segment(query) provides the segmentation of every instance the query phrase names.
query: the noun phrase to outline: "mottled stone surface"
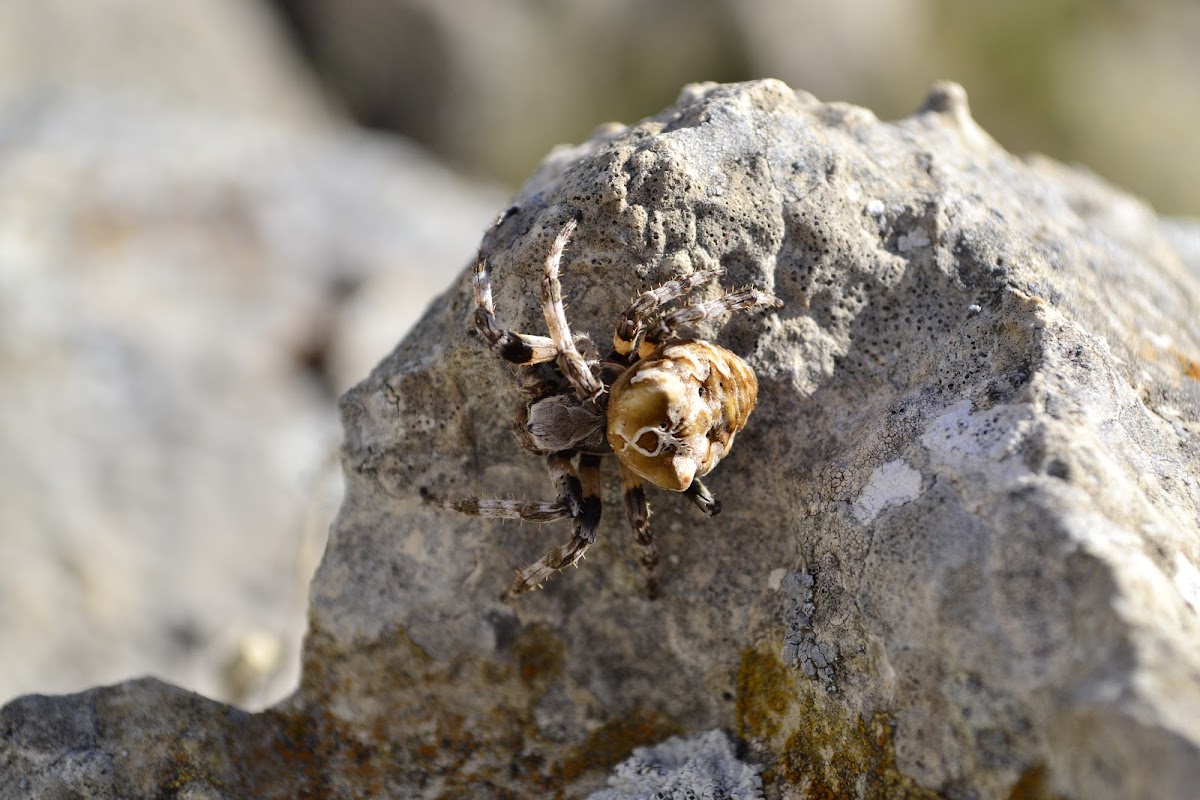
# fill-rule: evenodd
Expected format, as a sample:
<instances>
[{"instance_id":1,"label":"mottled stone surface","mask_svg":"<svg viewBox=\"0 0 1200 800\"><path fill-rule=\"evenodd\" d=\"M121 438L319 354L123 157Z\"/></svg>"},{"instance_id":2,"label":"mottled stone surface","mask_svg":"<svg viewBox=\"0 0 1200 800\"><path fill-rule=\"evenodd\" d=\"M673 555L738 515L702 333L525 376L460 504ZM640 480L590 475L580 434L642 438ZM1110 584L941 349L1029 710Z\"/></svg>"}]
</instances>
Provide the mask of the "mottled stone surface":
<instances>
[{"instance_id":1,"label":"mottled stone surface","mask_svg":"<svg viewBox=\"0 0 1200 800\"><path fill-rule=\"evenodd\" d=\"M535 287L548 243L565 219L581 220L562 278L572 324L603 342L632 293L677 274L719 263L725 284L768 287L786 302L778 311L705 323L698 331L743 355L759 374L760 406L709 483L726 510L708 521L678 495L652 493L653 521L663 553L660 600L647 601L611 473L600 540L583 566L512 605L498 600L513 568L566 537L565 528L486 522L423 506L421 486L452 494L551 496L543 467L514 444L511 372L467 333L467 278L441 297L404 341L341 401L347 492L312 588L304 677L295 697L257 718L209 708L184 726L221 742L178 758L193 785L257 796L581 797L604 788L608 771L638 747L721 727L736 736L738 760L759 767L765 797L1189 797L1200 778L1200 482L1200 288L1146 208L1082 172L1007 155L970 118L961 88L939 85L913 117L885 125L861 108L827 103L771 82L694 86L661 115L553 154L518 196L490 254L501 323L540 333ZM116 751L141 749L136 717L161 689L133 685L46 703L74 725L83 708L99 709L106 737L86 769L99 776ZM0 796L15 796L15 778L69 750L62 733L27 744L22 700L0 715ZM279 739L261 770L303 761L278 788L241 771L267 725ZM149 798L155 777L114 777L114 792Z\"/></svg>"}]
</instances>

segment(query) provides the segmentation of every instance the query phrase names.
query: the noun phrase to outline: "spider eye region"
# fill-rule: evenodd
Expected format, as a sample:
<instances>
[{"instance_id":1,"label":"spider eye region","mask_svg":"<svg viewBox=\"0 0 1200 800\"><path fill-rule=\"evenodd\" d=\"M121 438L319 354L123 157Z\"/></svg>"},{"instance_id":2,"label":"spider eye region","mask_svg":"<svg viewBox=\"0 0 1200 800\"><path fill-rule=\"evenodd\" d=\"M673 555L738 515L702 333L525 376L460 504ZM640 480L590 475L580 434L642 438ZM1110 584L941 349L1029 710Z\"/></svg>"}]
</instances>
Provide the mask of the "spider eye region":
<instances>
[{"instance_id":1,"label":"spider eye region","mask_svg":"<svg viewBox=\"0 0 1200 800\"><path fill-rule=\"evenodd\" d=\"M730 450L737 432L743 428L757 399L757 379L748 365L734 353L708 342L684 339L663 345L629 368L611 387L606 437L617 458L633 473L661 488L674 491L685 491L695 478L708 474Z\"/></svg>"}]
</instances>

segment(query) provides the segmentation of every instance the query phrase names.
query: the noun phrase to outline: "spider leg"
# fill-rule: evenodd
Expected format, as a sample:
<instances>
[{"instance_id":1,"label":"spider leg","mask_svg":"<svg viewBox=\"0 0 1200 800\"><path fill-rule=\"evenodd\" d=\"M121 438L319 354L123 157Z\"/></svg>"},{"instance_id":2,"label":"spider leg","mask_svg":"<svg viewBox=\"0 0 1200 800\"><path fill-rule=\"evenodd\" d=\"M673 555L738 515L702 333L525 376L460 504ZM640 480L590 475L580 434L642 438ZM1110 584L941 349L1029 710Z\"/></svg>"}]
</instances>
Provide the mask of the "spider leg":
<instances>
[{"instance_id":1,"label":"spider leg","mask_svg":"<svg viewBox=\"0 0 1200 800\"><path fill-rule=\"evenodd\" d=\"M539 560L516 571L516 579L503 598L509 599L539 586L556 572L570 565L576 565L596 539L601 513L601 481L598 456L585 454L580 457L578 476L581 487L581 507L572 539L566 543L553 549Z\"/></svg>"},{"instance_id":2,"label":"spider leg","mask_svg":"<svg viewBox=\"0 0 1200 800\"><path fill-rule=\"evenodd\" d=\"M641 347L646 353L639 353L644 356L656 347L674 336L676 328L688 324L693 324L728 312L765 307L780 307L783 303L773 295L751 287L747 287L730 292L715 299L687 305L666 313L650 328Z\"/></svg>"},{"instance_id":3,"label":"spider leg","mask_svg":"<svg viewBox=\"0 0 1200 800\"><path fill-rule=\"evenodd\" d=\"M571 517L577 518L581 515L584 501L581 482L571 461L574 451L565 451L552 454L546 458L551 477L559 491L557 502L567 508Z\"/></svg>"},{"instance_id":4,"label":"spider leg","mask_svg":"<svg viewBox=\"0 0 1200 800\"><path fill-rule=\"evenodd\" d=\"M595 400L604 392L604 385L592 371L584 357L577 348L566 318L561 287L558 276L561 259L567 243L575 227L574 220L567 222L557 235L546 259L542 287L541 302L551 341L557 352L558 366L574 388L577 395L581 400Z\"/></svg>"},{"instance_id":5,"label":"spider leg","mask_svg":"<svg viewBox=\"0 0 1200 800\"><path fill-rule=\"evenodd\" d=\"M672 280L638 295L619 319L614 334L613 343L615 352L624 358L636 351L645 332L643 321L646 316L666 304L682 297L719 275L722 270L700 270L682 278Z\"/></svg>"},{"instance_id":6,"label":"spider leg","mask_svg":"<svg viewBox=\"0 0 1200 800\"><path fill-rule=\"evenodd\" d=\"M716 500L708 488L698 478L694 478L688 488L682 493L689 498L706 516L711 517L715 516L721 512L722 508L720 501Z\"/></svg>"},{"instance_id":7,"label":"spider leg","mask_svg":"<svg viewBox=\"0 0 1200 800\"><path fill-rule=\"evenodd\" d=\"M420 493L424 501L428 504L456 511L472 516L497 519L517 519L540 523L546 523L572 516L571 507L560 499L553 502L522 500L510 500L494 498L474 498L448 499L433 494L422 486Z\"/></svg>"},{"instance_id":8,"label":"spider leg","mask_svg":"<svg viewBox=\"0 0 1200 800\"><path fill-rule=\"evenodd\" d=\"M636 474L621 465L620 469L623 491L624 506L639 554L641 564L646 576L646 586L647 596L651 599L658 597L658 583L656 572L659 556L658 549L653 539L649 521L649 510L642 481Z\"/></svg>"},{"instance_id":9,"label":"spider leg","mask_svg":"<svg viewBox=\"0 0 1200 800\"><path fill-rule=\"evenodd\" d=\"M475 304L473 319L476 330L492 351L506 360L519 365L530 365L554 360L558 354L558 349L550 338L518 333L499 327L496 320L489 273L485 257L481 254L477 260L472 284Z\"/></svg>"},{"instance_id":10,"label":"spider leg","mask_svg":"<svg viewBox=\"0 0 1200 800\"><path fill-rule=\"evenodd\" d=\"M551 477L559 491L557 499L552 502L493 498L473 498L450 499L437 496L424 486L419 489L420 495L427 504L482 518L505 519L516 519L540 523L546 523L569 517L579 517L583 504L581 484L571 464L572 452L554 453L548 457L548 467Z\"/></svg>"}]
</instances>

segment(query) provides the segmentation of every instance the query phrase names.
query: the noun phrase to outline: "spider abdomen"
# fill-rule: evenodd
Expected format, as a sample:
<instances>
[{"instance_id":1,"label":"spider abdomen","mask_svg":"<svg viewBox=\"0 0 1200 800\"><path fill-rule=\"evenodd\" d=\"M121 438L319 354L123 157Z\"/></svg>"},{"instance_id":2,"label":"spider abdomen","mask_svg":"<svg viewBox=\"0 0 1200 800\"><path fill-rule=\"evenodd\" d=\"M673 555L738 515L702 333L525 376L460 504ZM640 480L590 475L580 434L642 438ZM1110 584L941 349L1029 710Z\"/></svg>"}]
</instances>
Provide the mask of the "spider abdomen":
<instances>
[{"instance_id":1,"label":"spider abdomen","mask_svg":"<svg viewBox=\"0 0 1200 800\"><path fill-rule=\"evenodd\" d=\"M735 436L744 427L757 399L757 379L748 364L731 351L701 340L677 340L660 346L621 375L611 386L608 412L607 439L618 459L633 473L663 489L685 491L695 478L708 474L730 450Z\"/></svg>"}]
</instances>

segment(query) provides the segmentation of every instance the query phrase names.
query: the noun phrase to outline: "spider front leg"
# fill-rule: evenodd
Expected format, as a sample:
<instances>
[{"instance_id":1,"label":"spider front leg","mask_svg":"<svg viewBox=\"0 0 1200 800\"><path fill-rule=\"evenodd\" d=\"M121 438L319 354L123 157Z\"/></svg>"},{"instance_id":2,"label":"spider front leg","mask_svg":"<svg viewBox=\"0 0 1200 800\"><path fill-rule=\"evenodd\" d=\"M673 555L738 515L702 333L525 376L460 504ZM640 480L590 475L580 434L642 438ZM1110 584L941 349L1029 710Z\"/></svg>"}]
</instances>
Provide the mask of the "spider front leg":
<instances>
[{"instance_id":1,"label":"spider front leg","mask_svg":"<svg viewBox=\"0 0 1200 800\"><path fill-rule=\"evenodd\" d=\"M620 471L625 509L639 554L640 561L646 576L646 591L649 599L655 599L658 595L658 582L656 572L659 556L657 547L653 540L649 519L649 511L642 480L634 473L621 464Z\"/></svg>"},{"instance_id":2,"label":"spider front leg","mask_svg":"<svg viewBox=\"0 0 1200 800\"><path fill-rule=\"evenodd\" d=\"M664 305L689 294L693 290L719 275L721 270L698 270L691 275L669 281L655 288L645 291L638 295L621 317L615 329L613 341L615 352L623 357L627 357L637 349L645 332L644 318Z\"/></svg>"},{"instance_id":3,"label":"spider front leg","mask_svg":"<svg viewBox=\"0 0 1200 800\"><path fill-rule=\"evenodd\" d=\"M601 513L601 490L600 461L598 456L583 454L580 459L577 475L581 489L581 505L572 539L566 543L553 549L539 560L516 571L516 578L504 598L510 599L529 590L537 588L547 579L568 566L576 565L596 539Z\"/></svg>"},{"instance_id":4,"label":"spider front leg","mask_svg":"<svg viewBox=\"0 0 1200 800\"><path fill-rule=\"evenodd\" d=\"M544 317L550 334L550 338L557 351L559 368L570 383L581 400L594 401L604 392L604 386L577 348L566 318L561 287L558 276L560 262L567 243L575 227L573 220L566 223L556 237L545 262L541 298Z\"/></svg>"},{"instance_id":5,"label":"spider front leg","mask_svg":"<svg viewBox=\"0 0 1200 800\"><path fill-rule=\"evenodd\" d=\"M713 300L687 305L664 314L649 330L642 345L643 357L659 345L674 337L676 329L683 325L694 324L728 312L761 308L781 307L782 302L773 295L751 287L745 287L728 293Z\"/></svg>"},{"instance_id":6,"label":"spider front leg","mask_svg":"<svg viewBox=\"0 0 1200 800\"><path fill-rule=\"evenodd\" d=\"M518 365L531 365L551 361L557 357L558 349L550 338L518 333L499 327L496 321L489 273L485 257L481 254L477 260L472 284L475 306L473 321L476 330L492 351L506 360Z\"/></svg>"}]
</instances>

